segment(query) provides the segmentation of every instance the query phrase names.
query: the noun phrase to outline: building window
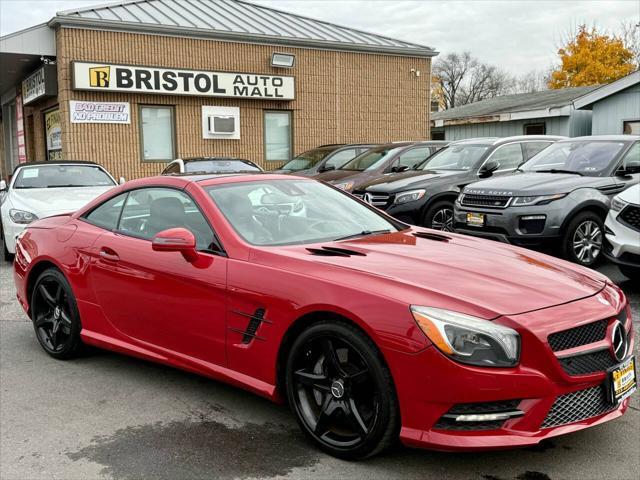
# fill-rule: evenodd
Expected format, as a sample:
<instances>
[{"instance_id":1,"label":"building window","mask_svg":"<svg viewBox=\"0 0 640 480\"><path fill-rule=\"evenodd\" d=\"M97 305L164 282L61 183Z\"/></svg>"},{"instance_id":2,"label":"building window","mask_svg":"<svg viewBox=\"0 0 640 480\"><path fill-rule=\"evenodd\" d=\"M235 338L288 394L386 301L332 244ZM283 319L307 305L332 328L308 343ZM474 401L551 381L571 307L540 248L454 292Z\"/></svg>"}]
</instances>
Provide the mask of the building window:
<instances>
[{"instance_id":1,"label":"building window","mask_svg":"<svg viewBox=\"0 0 640 480\"><path fill-rule=\"evenodd\" d=\"M623 124L623 134L640 135L640 120L633 120L629 121L624 121Z\"/></svg>"},{"instance_id":2,"label":"building window","mask_svg":"<svg viewBox=\"0 0 640 480\"><path fill-rule=\"evenodd\" d=\"M524 134L527 135L545 135L546 133L546 125L543 121L542 123L536 123L524 125Z\"/></svg>"},{"instance_id":3,"label":"building window","mask_svg":"<svg viewBox=\"0 0 640 480\"><path fill-rule=\"evenodd\" d=\"M175 159L175 130L174 107L170 106L140 106L139 113L141 144L141 155L143 161L168 161Z\"/></svg>"},{"instance_id":4,"label":"building window","mask_svg":"<svg viewBox=\"0 0 640 480\"><path fill-rule=\"evenodd\" d=\"M265 161L289 161L292 157L292 112L288 111L264 111L264 135Z\"/></svg>"}]
</instances>

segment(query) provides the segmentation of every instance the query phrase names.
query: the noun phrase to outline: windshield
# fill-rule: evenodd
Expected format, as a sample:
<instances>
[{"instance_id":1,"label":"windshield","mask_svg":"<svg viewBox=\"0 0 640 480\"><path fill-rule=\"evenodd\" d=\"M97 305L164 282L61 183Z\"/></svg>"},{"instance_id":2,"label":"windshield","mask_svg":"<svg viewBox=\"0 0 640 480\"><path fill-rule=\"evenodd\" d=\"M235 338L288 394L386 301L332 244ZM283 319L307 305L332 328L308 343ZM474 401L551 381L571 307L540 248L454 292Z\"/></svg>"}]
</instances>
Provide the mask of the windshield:
<instances>
[{"instance_id":1,"label":"windshield","mask_svg":"<svg viewBox=\"0 0 640 480\"><path fill-rule=\"evenodd\" d=\"M363 235L380 232L394 232L398 230L393 223L348 195L326 185L312 180L294 179L296 180L274 180L258 182L246 182L212 186L205 189L232 226L246 241L254 245L268 246L315 243L325 241L333 241L345 237Z\"/></svg>"},{"instance_id":2,"label":"windshield","mask_svg":"<svg viewBox=\"0 0 640 480\"><path fill-rule=\"evenodd\" d=\"M384 164L390 158L394 156L399 152L403 150L407 146L403 146L399 147L391 147L379 149L372 149L356 157L341 167L340 170L360 171L371 170L375 170Z\"/></svg>"},{"instance_id":3,"label":"windshield","mask_svg":"<svg viewBox=\"0 0 640 480\"><path fill-rule=\"evenodd\" d=\"M18 189L39 188L82 187L105 186L112 186L116 184L110 177L101 167L93 165L41 165L37 166L20 168L12 188Z\"/></svg>"},{"instance_id":4,"label":"windshield","mask_svg":"<svg viewBox=\"0 0 640 480\"><path fill-rule=\"evenodd\" d=\"M625 146L625 142L603 141L562 141L554 144L543 150L522 166L521 170L529 172L541 172L558 173L573 172L589 176L601 176L609 170L620 152Z\"/></svg>"},{"instance_id":5,"label":"windshield","mask_svg":"<svg viewBox=\"0 0 640 480\"><path fill-rule=\"evenodd\" d=\"M473 169L477 163L488 149L489 145L451 145L440 150L427 159L420 165L416 168L422 170L456 170L465 171Z\"/></svg>"},{"instance_id":6,"label":"windshield","mask_svg":"<svg viewBox=\"0 0 640 480\"><path fill-rule=\"evenodd\" d=\"M228 173L251 172L257 172L261 171L257 166L239 159L217 159L205 160L185 161L185 172L190 173L198 172L207 173Z\"/></svg>"},{"instance_id":7,"label":"windshield","mask_svg":"<svg viewBox=\"0 0 640 480\"><path fill-rule=\"evenodd\" d=\"M283 166L280 168L288 171L294 171L303 170L311 168L324 159L328 155L339 148L337 145L332 147L323 147L307 151L295 157Z\"/></svg>"}]
</instances>

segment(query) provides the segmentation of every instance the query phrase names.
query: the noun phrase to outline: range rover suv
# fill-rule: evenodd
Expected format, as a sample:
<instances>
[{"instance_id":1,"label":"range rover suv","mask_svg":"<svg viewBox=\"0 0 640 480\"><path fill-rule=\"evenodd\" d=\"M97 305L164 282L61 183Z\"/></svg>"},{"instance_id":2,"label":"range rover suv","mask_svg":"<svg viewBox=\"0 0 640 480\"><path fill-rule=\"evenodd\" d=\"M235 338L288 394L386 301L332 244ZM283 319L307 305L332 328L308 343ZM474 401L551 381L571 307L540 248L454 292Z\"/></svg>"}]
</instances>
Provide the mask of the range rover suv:
<instances>
[{"instance_id":1,"label":"range rover suv","mask_svg":"<svg viewBox=\"0 0 640 480\"><path fill-rule=\"evenodd\" d=\"M459 141L450 144L411 169L390 175L379 175L355 189L353 194L404 222L445 231L453 231L453 213L454 203L462 187L481 178L512 173L518 166L554 142L565 137L533 135L501 138L478 138Z\"/></svg>"},{"instance_id":2,"label":"range rover suv","mask_svg":"<svg viewBox=\"0 0 640 480\"><path fill-rule=\"evenodd\" d=\"M594 265L601 257L603 242L603 224L613 196L640 181L640 137L629 135L574 137L560 141L542 151L519 169L519 173L508 177L484 180L467 186L457 200L455 207L455 232L484 237L524 246L539 246L546 243L561 247L561 253L568 260L587 266Z\"/></svg>"}]
</instances>

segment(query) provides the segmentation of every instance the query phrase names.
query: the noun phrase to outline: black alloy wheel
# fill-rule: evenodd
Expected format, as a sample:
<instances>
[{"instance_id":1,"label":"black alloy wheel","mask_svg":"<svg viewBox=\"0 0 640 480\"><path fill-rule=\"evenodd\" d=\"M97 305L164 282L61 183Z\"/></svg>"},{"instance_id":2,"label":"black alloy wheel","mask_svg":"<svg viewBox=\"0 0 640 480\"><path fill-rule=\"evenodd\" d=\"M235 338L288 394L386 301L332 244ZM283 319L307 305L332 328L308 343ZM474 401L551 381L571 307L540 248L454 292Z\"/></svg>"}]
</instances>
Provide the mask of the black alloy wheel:
<instances>
[{"instance_id":1,"label":"black alloy wheel","mask_svg":"<svg viewBox=\"0 0 640 480\"><path fill-rule=\"evenodd\" d=\"M68 359L77 355L81 345L79 317L76 302L68 282L62 273L56 269L48 269L41 274L36 281L31 296L31 314L37 339L44 350L53 357L59 359Z\"/></svg>"},{"instance_id":2,"label":"black alloy wheel","mask_svg":"<svg viewBox=\"0 0 640 480\"><path fill-rule=\"evenodd\" d=\"M454 232L454 207L452 203L445 201L441 201L430 207L425 216L423 224L424 227L447 232Z\"/></svg>"},{"instance_id":3,"label":"black alloy wheel","mask_svg":"<svg viewBox=\"0 0 640 480\"><path fill-rule=\"evenodd\" d=\"M390 374L373 342L357 328L338 322L320 322L305 330L296 340L291 348L286 371L286 385L289 402L303 430L326 452L340 458L357 459L374 455L389 446L397 438L399 418L395 390Z\"/></svg>"}]
</instances>

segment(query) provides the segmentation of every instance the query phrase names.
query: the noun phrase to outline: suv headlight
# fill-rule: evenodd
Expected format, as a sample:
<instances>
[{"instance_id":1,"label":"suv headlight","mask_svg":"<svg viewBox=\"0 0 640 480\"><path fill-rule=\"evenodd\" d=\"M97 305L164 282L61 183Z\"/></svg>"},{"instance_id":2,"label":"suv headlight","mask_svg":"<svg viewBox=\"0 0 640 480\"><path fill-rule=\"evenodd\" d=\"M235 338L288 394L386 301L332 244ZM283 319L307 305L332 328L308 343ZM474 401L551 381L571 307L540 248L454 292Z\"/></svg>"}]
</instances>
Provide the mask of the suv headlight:
<instances>
[{"instance_id":1,"label":"suv headlight","mask_svg":"<svg viewBox=\"0 0 640 480\"><path fill-rule=\"evenodd\" d=\"M556 194L537 196L528 196L514 197L513 201L511 205L516 206L546 205L554 201L565 197L567 193L560 193Z\"/></svg>"},{"instance_id":2,"label":"suv headlight","mask_svg":"<svg viewBox=\"0 0 640 480\"><path fill-rule=\"evenodd\" d=\"M419 200L419 199L423 198L426 192L424 189L418 189L414 190L402 192L396 195L394 202L396 204L402 204L410 202Z\"/></svg>"},{"instance_id":3,"label":"suv headlight","mask_svg":"<svg viewBox=\"0 0 640 480\"><path fill-rule=\"evenodd\" d=\"M419 306L412 306L411 311L415 320L420 328L442 353L459 362L478 366L491 367L512 367L518 364L520 351L520 336L515 330L492 322L456 312L435 308Z\"/></svg>"},{"instance_id":4,"label":"suv headlight","mask_svg":"<svg viewBox=\"0 0 640 480\"><path fill-rule=\"evenodd\" d=\"M10 209L9 214L10 217L13 222L19 224L28 224L38 219L36 215L30 212L16 209Z\"/></svg>"},{"instance_id":5,"label":"suv headlight","mask_svg":"<svg viewBox=\"0 0 640 480\"><path fill-rule=\"evenodd\" d=\"M352 189L354 185L354 183L355 182L352 181L348 182L338 183L334 185L335 187L340 189L343 190L348 191Z\"/></svg>"},{"instance_id":6,"label":"suv headlight","mask_svg":"<svg viewBox=\"0 0 640 480\"><path fill-rule=\"evenodd\" d=\"M622 200L618 197L614 197L611 202L610 209L611 211L618 212L628 205L628 203Z\"/></svg>"}]
</instances>

